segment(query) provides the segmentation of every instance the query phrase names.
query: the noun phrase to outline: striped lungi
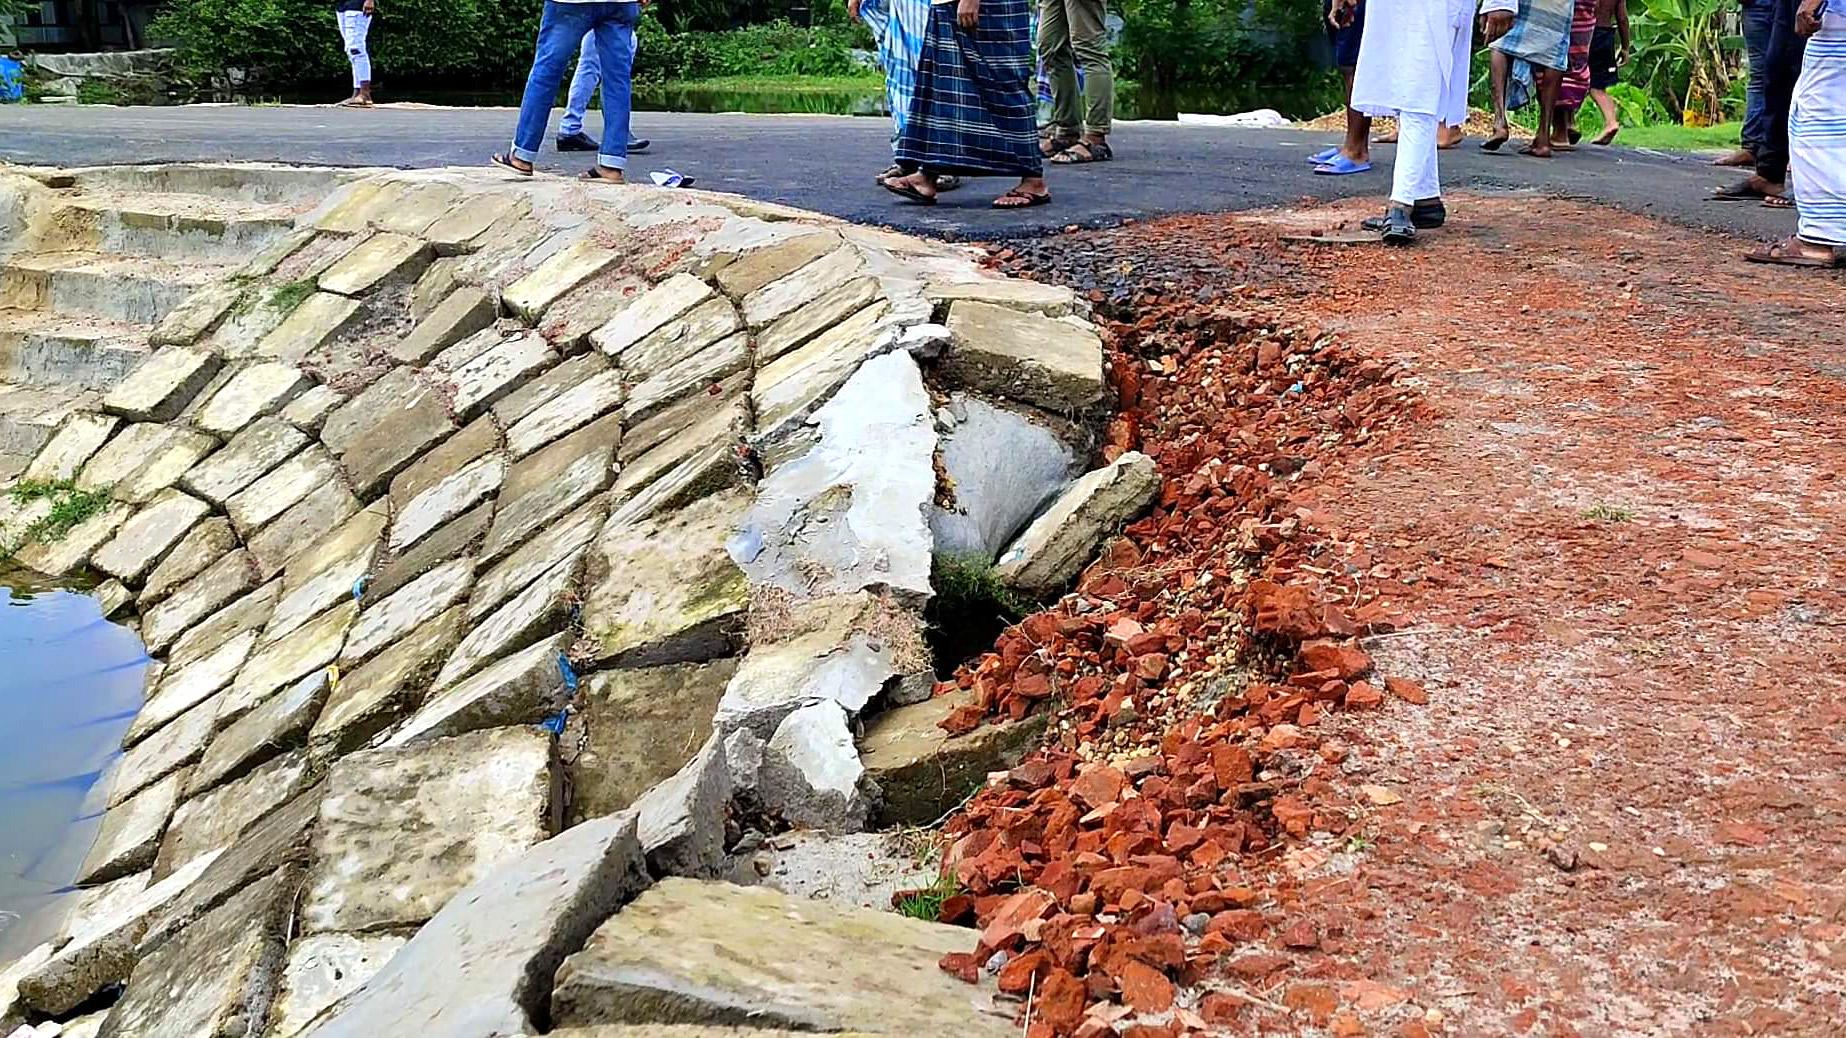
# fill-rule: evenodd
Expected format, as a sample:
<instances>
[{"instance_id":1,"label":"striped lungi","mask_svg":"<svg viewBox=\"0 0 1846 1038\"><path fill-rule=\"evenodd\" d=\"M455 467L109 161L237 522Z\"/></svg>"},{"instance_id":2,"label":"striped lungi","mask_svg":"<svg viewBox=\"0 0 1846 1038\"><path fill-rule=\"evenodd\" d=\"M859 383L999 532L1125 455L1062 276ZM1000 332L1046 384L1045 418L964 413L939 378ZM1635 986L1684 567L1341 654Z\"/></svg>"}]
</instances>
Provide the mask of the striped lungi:
<instances>
[{"instance_id":1,"label":"striped lungi","mask_svg":"<svg viewBox=\"0 0 1846 1038\"><path fill-rule=\"evenodd\" d=\"M915 91L916 75L929 13L929 0L865 0L859 12L877 42L879 62L884 73L887 93L887 105L894 122L894 140L901 134Z\"/></svg>"},{"instance_id":2,"label":"striped lungi","mask_svg":"<svg viewBox=\"0 0 1846 1038\"><path fill-rule=\"evenodd\" d=\"M1576 0L1572 18L1567 56L1568 68L1560 86L1557 105L1575 112L1581 106L1587 97L1590 86L1590 51L1596 27L1596 0Z\"/></svg>"},{"instance_id":3,"label":"striped lungi","mask_svg":"<svg viewBox=\"0 0 1846 1038\"><path fill-rule=\"evenodd\" d=\"M1507 94L1507 103L1510 108L1521 108L1536 97L1535 66L1559 71L1568 70L1572 25L1575 7L1575 0L1520 0L1513 27L1491 46L1513 59Z\"/></svg>"},{"instance_id":4,"label":"striped lungi","mask_svg":"<svg viewBox=\"0 0 1846 1038\"><path fill-rule=\"evenodd\" d=\"M1789 123L1790 179L1798 209L1799 237L1815 243L1846 247L1846 13L1825 13L1820 31L1808 39L1801 73L1795 87Z\"/></svg>"},{"instance_id":5,"label":"striped lungi","mask_svg":"<svg viewBox=\"0 0 1846 1038\"><path fill-rule=\"evenodd\" d=\"M937 174L1039 176L1044 168L1037 141L1036 112L1030 84L1034 63L1030 26L1031 0L983 0L976 29L964 30L956 22L956 4L932 4L917 74L916 92L896 148L897 159Z\"/></svg>"}]
</instances>

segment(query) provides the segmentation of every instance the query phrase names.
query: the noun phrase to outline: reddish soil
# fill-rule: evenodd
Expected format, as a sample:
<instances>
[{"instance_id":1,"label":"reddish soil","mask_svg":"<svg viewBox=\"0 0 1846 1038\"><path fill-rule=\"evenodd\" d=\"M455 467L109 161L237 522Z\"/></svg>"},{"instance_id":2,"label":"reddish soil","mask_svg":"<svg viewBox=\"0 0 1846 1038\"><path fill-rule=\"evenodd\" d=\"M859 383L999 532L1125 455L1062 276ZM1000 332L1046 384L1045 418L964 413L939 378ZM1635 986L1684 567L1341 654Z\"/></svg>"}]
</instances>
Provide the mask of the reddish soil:
<instances>
[{"instance_id":1,"label":"reddish soil","mask_svg":"<svg viewBox=\"0 0 1846 1038\"><path fill-rule=\"evenodd\" d=\"M1743 243L1575 203L1495 195L1451 199L1455 222L1408 252L1279 245L1276 233L1360 214L1356 207L1179 219L1003 250L1000 263L1093 291L1110 327L1125 413L1111 428L1112 451L1137 446L1161 463L1165 492L1057 607L1016 627L958 676L992 714L1058 708L1057 743L985 790L951 823L948 862L970 893L944 910L982 928L979 946L943 965L964 975L994 967L1034 1035L1322 1034L1493 1035L1839 1034L1846 1025L1846 612L1841 589L1846 353L1841 277L1743 265Z\"/></svg>"}]
</instances>

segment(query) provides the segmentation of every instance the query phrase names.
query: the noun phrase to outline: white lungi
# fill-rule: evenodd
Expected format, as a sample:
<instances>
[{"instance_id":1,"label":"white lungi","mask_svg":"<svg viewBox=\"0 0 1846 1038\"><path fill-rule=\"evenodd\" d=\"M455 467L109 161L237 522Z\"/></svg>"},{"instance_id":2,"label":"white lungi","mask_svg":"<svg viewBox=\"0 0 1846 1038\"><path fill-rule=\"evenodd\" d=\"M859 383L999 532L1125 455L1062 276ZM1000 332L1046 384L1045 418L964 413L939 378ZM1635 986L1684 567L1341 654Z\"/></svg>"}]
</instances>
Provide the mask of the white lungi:
<instances>
[{"instance_id":1,"label":"white lungi","mask_svg":"<svg viewBox=\"0 0 1846 1038\"><path fill-rule=\"evenodd\" d=\"M1810 242L1840 247L1846 246L1846 13L1829 12L1823 16L1821 29L1807 41L1802 70L1795 86L1789 122L1790 181L1797 206L1799 237Z\"/></svg>"}]
</instances>

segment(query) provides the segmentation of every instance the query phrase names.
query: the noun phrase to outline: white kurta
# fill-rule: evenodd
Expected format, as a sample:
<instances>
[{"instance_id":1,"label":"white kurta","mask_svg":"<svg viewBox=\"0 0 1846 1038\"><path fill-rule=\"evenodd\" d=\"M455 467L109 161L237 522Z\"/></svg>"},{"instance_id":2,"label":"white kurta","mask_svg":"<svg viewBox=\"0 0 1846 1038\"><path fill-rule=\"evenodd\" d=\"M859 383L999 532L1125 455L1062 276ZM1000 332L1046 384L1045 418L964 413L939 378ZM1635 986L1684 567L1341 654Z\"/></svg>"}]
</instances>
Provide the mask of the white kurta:
<instances>
[{"instance_id":1,"label":"white kurta","mask_svg":"<svg viewBox=\"0 0 1846 1038\"><path fill-rule=\"evenodd\" d=\"M1471 51L1474 0L1373 0L1366 7L1366 22L1353 86L1351 106L1370 116L1396 116L1403 111L1430 115L1456 126L1463 124L1467 115L1466 101ZM1482 9L1504 9L1512 0L1487 0Z\"/></svg>"}]
</instances>

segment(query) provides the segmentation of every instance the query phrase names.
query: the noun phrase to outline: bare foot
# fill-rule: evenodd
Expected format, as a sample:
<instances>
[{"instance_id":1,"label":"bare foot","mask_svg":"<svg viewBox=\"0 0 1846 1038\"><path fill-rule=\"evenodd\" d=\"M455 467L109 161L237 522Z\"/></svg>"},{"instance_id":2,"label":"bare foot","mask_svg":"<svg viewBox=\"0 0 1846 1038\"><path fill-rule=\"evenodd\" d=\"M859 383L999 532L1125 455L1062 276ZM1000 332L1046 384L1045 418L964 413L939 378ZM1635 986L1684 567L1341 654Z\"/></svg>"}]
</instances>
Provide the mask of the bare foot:
<instances>
[{"instance_id":1,"label":"bare foot","mask_svg":"<svg viewBox=\"0 0 1846 1038\"><path fill-rule=\"evenodd\" d=\"M1495 124L1493 134L1481 142L1480 146L1481 150L1491 152L1498 151L1510 138L1510 128L1507 123L1500 122Z\"/></svg>"},{"instance_id":2,"label":"bare foot","mask_svg":"<svg viewBox=\"0 0 1846 1038\"><path fill-rule=\"evenodd\" d=\"M1753 152L1747 149L1739 148L1728 154L1717 159L1712 162L1713 166L1734 167L1749 167L1755 165L1755 156Z\"/></svg>"},{"instance_id":3,"label":"bare foot","mask_svg":"<svg viewBox=\"0 0 1846 1038\"><path fill-rule=\"evenodd\" d=\"M1620 123L1608 125L1593 141L1593 144L1601 146L1610 145L1622 129Z\"/></svg>"},{"instance_id":4,"label":"bare foot","mask_svg":"<svg viewBox=\"0 0 1846 1038\"><path fill-rule=\"evenodd\" d=\"M1533 142L1520 149L1520 154L1531 157L1548 159L1553 157L1553 147L1535 140Z\"/></svg>"},{"instance_id":5,"label":"bare foot","mask_svg":"<svg viewBox=\"0 0 1846 1038\"><path fill-rule=\"evenodd\" d=\"M607 183L620 184L626 183L624 171L608 168L599 164L583 172L578 179L586 181L598 181Z\"/></svg>"}]
</instances>

